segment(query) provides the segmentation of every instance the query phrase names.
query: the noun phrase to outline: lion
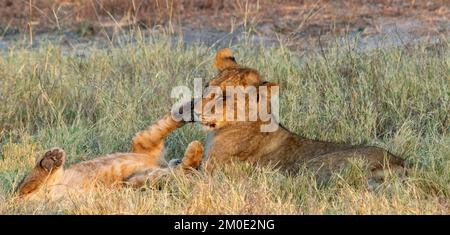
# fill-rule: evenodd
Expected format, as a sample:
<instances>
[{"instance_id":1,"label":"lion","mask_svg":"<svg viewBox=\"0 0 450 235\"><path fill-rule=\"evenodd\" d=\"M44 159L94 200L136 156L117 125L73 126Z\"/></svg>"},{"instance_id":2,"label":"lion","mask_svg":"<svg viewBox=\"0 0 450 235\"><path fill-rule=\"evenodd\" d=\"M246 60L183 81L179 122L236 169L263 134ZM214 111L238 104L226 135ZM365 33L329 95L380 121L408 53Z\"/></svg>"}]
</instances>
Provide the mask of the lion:
<instances>
[{"instance_id":1,"label":"lion","mask_svg":"<svg viewBox=\"0 0 450 235\"><path fill-rule=\"evenodd\" d=\"M164 138L176 129L184 125L186 122L174 120L172 114L166 114L163 118L159 120L144 131L140 132L133 138L132 145L132 151L129 153L116 153L86 161L81 162L64 169L65 153L63 149L55 147L46 152L27 176L23 180L17 190L20 199L38 199L47 198L54 200L63 197L69 193L85 193L99 185L108 186L129 186L137 188L144 186L147 183L154 184L163 176L168 174L173 170L179 169L185 172L199 168L203 154L203 148L200 142L196 141L191 142L187 148L182 160L174 159L167 163L163 156L164 144Z\"/></svg>"},{"instance_id":2,"label":"lion","mask_svg":"<svg viewBox=\"0 0 450 235\"><path fill-rule=\"evenodd\" d=\"M257 109L261 108L265 101L270 108L270 98L276 83L263 81L257 70L239 65L228 47L218 51L215 57L214 65L219 74L208 82L202 98L192 101L193 111L199 123L207 130L206 153L206 171L211 172L217 164L225 164L232 161L240 161L260 165L272 165L281 170L288 173L297 172L302 168L313 170L320 179L329 178L334 170L342 169L353 159L363 159L369 171L369 179L379 180L385 176L385 170L391 170L403 172L405 165L404 160L379 147L355 145L315 140L306 138L290 131L276 121L276 130L271 132L261 132L261 126L267 124L267 120L257 119L249 122L248 112L253 108L248 104L249 97L244 98L246 102L244 107L236 107L236 94L227 94L227 86L233 86L265 88L268 92L263 94L260 89L256 89L257 95ZM228 113L226 107L231 101L235 118L239 108L247 110L245 120L226 120ZM205 112L205 106L211 107L211 103L222 109L213 108L211 112ZM210 92L218 87L219 93Z\"/></svg>"}]
</instances>

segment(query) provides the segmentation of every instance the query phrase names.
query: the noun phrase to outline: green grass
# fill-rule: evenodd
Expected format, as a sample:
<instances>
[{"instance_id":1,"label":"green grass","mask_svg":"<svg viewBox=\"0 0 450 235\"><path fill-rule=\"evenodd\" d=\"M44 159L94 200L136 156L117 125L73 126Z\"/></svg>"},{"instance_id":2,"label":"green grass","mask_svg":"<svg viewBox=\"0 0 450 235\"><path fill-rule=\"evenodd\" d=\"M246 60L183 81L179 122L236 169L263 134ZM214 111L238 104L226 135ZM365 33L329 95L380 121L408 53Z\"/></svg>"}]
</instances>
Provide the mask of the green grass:
<instances>
[{"instance_id":1,"label":"green grass","mask_svg":"<svg viewBox=\"0 0 450 235\"><path fill-rule=\"evenodd\" d=\"M244 41L232 46L240 63L259 69L265 80L277 82L281 85L280 112L281 121L288 129L310 138L356 144L369 144L383 147L407 160L411 166L410 175L404 179L390 178L375 191L370 191L364 179L364 167L357 163L349 167L348 171L337 174L329 185L319 188L310 172L302 171L292 177L268 168L255 169L246 165L234 165L219 170L211 178L201 173L192 177L172 176L170 181L160 190L100 189L92 195L72 198L65 203L20 203L14 200L12 192L22 177L28 172L45 149L55 146L63 147L68 154L67 165L108 153L129 150L132 136L163 115L171 106L170 90L176 85L193 86L193 79L199 77L208 79L215 75L211 62L216 48L172 42L166 36L150 36L144 40L138 35L133 43L125 41L114 47L87 50L82 57L79 51L50 44L31 50L19 46L0 53L0 127L1 135L0 158L0 214L116 214L120 213L141 214L256 214L448 214L450 210L450 59L449 44L437 49L428 45L419 45L412 48L383 48L361 52L349 42L337 44L323 52L313 50L303 55L296 54L281 45L270 48ZM167 158L180 157L189 142L196 139L204 141L205 134L198 125L190 125L176 131L167 141Z\"/></svg>"}]
</instances>

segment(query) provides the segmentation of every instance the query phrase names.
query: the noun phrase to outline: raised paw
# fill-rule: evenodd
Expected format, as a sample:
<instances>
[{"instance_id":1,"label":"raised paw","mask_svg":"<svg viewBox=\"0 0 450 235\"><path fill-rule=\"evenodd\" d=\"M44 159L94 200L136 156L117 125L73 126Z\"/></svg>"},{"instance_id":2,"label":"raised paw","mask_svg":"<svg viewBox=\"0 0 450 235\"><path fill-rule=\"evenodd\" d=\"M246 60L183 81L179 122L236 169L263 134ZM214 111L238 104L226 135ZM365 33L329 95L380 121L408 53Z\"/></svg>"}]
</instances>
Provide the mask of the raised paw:
<instances>
[{"instance_id":1,"label":"raised paw","mask_svg":"<svg viewBox=\"0 0 450 235\"><path fill-rule=\"evenodd\" d=\"M60 167L64 164L65 153L63 149L59 148L53 148L45 153L43 157L40 162L40 166L45 170L49 172Z\"/></svg>"},{"instance_id":2,"label":"raised paw","mask_svg":"<svg viewBox=\"0 0 450 235\"><path fill-rule=\"evenodd\" d=\"M201 163L203 156L203 148L202 144L198 141L194 141L190 143L185 152L185 154L182 160L182 167L187 169L189 168L198 169Z\"/></svg>"}]
</instances>

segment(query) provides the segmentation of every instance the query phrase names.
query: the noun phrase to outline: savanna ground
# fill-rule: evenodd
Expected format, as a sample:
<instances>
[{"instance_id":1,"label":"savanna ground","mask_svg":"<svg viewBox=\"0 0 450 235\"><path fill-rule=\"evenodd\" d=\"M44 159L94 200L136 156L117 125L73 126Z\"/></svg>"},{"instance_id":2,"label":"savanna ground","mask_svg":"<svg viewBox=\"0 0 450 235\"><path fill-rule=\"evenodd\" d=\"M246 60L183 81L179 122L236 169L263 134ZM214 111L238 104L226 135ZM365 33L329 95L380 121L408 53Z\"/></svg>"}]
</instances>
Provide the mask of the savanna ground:
<instances>
[{"instance_id":1,"label":"savanna ground","mask_svg":"<svg viewBox=\"0 0 450 235\"><path fill-rule=\"evenodd\" d=\"M0 19L3 32L0 49L0 214L450 214L450 52L448 12L449 6L443 0L430 4L425 1L372 1L368 4L355 3L345 5L345 1L302 1L300 5L292 1L230 1L222 5L219 1L194 1L189 5L182 1L126 1L110 1L112 5L101 5L109 1L31 1L31 16L13 1L4 0ZM337 172L327 186L318 186L311 172L303 171L289 176L270 168L256 168L245 165L233 165L218 170L212 177L202 173L189 177L174 175L157 190L110 189L101 188L89 195L68 198L64 203L47 202L25 203L15 200L13 190L46 149L55 146L63 147L68 154L66 166L104 154L129 150L132 136L166 113L175 101L169 95L175 85L193 86L193 79L199 77L207 80L213 76L212 59L219 44L232 46L239 62L258 69L266 80L277 82L281 85L280 110L281 123L294 132L310 138L359 144L368 144L383 147L407 160L410 167L409 176L401 180L393 176L375 190L370 190L364 178L366 171L361 162L355 162L342 172ZM167 139L167 158L180 157L191 140L205 140L205 134L198 125L190 125L178 130ZM382 40L383 36L393 34L374 23L387 21L406 22L395 36L398 40ZM208 28L217 29L186 36L185 32ZM205 35L217 44L201 39ZM369 37L370 46L361 46ZM88 42L81 51L77 45ZM23 1L26 10L30 2ZM184 31L181 37L173 35ZM346 10L333 11L337 7ZM305 49L305 45L317 45Z\"/></svg>"}]
</instances>

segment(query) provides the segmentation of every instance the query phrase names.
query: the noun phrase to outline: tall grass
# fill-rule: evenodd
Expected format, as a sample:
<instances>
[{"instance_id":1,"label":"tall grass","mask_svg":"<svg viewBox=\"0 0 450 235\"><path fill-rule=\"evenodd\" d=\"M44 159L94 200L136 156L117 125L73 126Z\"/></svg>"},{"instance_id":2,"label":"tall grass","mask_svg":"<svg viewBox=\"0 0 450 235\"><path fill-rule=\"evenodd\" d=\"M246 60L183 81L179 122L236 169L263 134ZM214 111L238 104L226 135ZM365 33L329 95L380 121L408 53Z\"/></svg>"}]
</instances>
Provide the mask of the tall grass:
<instances>
[{"instance_id":1,"label":"tall grass","mask_svg":"<svg viewBox=\"0 0 450 235\"><path fill-rule=\"evenodd\" d=\"M233 46L238 62L258 69L266 80L277 82L281 85L280 112L281 122L289 129L309 138L358 144L369 144L383 147L407 160L411 166L410 175L405 179L390 178L376 190L369 190L363 176L367 173L357 161L344 172L337 173L329 185L319 187L310 172L302 171L295 175L288 176L269 168L254 168L244 164L225 167L211 176L200 173L190 177L172 176L161 190L101 189L88 196L68 197L66 203L41 202L24 204L16 201L12 192L22 177L28 172L45 149L55 146L63 147L68 155L66 166L104 154L129 150L132 136L168 111L174 101L170 97L170 90L176 85L192 86L194 77L210 78L215 74L211 62L215 49L200 45L186 45L164 36L135 37L115 47L78 51L51 44L31 50L19 46L0 52L0 129L1 133L0 160L0 214L99 214L131 213L136 214L256 214L432 214L449 213L450 174L450 53L447 43L441 48L421 44L412 48L381 48L364 52L357 49L349 42L339 43L323 52L314 50L302 55L291 52L281 45L269 48L246 41L242 41ZM180 157L187 144L196 139L204 141L205 134L198 126L190 125L176 131L167 141L167 158Z\"/></svg>"}]
</instances>

